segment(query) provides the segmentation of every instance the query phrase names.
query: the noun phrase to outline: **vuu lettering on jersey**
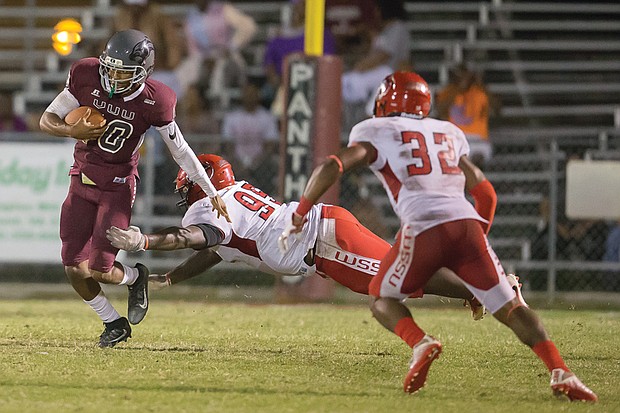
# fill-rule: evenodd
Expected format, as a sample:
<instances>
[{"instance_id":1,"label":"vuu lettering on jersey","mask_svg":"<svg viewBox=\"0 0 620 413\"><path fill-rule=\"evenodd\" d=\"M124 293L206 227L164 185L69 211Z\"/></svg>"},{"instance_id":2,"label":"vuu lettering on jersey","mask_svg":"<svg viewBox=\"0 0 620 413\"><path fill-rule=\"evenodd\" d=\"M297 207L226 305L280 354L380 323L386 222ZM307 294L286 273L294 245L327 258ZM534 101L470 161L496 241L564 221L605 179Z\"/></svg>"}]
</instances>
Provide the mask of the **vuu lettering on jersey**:
<instances>
[{"instance_id":1,"label":"vuu lettering on jersey","mask_svg":"<svg viewBox=\"0 0 620 413\"><path fill-rule=\"evenodd\" d=\"M75 162L71 171L72 176L82 173L102 188L115 185L115 178L122 178L133 175L138 176L137 168L139 157L138 150L143 141L145 132L152 126L160 127L168 124L174 120L176 100L176 96L170 88L158 81L149 78L143 85L130 95L114 95L110 98L101 85L98 58L86 58L73 63L67 83L67 89L78 101L80 106L89 106L97 108L104 116L107 121L107 127L100 139L86 142L77 141L74 152Z\"/></svg>"}]
</instances>

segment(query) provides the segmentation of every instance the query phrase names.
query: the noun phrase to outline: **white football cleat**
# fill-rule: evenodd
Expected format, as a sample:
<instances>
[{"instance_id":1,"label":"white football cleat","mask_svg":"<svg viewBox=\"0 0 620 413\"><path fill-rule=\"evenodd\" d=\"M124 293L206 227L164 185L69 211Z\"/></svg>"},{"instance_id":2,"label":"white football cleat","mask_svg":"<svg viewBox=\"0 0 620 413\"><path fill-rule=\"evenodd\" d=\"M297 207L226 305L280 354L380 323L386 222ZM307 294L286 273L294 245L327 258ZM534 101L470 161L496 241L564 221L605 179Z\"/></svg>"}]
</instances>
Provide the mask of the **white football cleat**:
<instances>
[{"instance_id":1,"label":"white football cleat","mask_svg":"<svg viewBox=\"0 0 620 413\"><path fill-rule=\"evenodd\" d=\"M410 362L410 369L404 381L404 391L408 393L414 393L424 386L431 363L438 358L442 350L442 346L440 342L431 336L425 335L422 340L413 347L413 353Z\"/></svg>"},{"instance_id":2,"label":"white football cleat","mask_svg":"<svg viewBox=\"0 0 620 413\"><path fill-rule=\"evenodd\" d=\"M571 401L587 401L596 402L598 399L597 395L580 381L574 373L566 371L560 368L552 370L550 385L554 394L558 397L566 396Z\"/></svg>"},{"instance_id":3,"label":"white football cleat","mask_svg":"<svg viewBox=\"0 0 620 413\"><path fill-rule=\"evenodd\" d=\"M519 277L514 274L507 274L506 277L513 290L514 290L517 298L522 305L526 307L530 307L529 306L525 301L522 295L521 289L522 285L523 284L519 282Z\"/></svg>"}]
</instances>

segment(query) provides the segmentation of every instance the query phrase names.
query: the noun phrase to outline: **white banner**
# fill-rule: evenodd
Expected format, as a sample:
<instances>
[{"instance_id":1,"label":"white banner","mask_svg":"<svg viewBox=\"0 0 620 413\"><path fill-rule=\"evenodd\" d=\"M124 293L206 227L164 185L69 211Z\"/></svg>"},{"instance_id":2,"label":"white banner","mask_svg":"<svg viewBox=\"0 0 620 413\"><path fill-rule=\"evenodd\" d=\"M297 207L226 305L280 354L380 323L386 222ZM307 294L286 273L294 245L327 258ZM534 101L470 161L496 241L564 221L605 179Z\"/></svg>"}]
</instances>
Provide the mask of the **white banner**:
<instances>
[{"instance_id":1,"label":"white banner","mask_svg":"<svg viewBox=\"0 0 620 413\"><path fill-rule=\"evenodd\" d=\"M61 205L65 198L69 187L68 171L73 161L73 143L24 143L0 142L0 262L25 263L59 263L61 243L59 236L59 221Z\"/></svg>"},{"instance_id":2,"label":"white banner","mask_svg":"<svg viewBox=\"0 0 620 413\"><path fill-rule=\"evenodd\" d=\"M572 219L603 219L616 220L620 219L620 161L596 161L572 160L567 163L566 174L566 215Z\"/></svg>"}]
</instances>

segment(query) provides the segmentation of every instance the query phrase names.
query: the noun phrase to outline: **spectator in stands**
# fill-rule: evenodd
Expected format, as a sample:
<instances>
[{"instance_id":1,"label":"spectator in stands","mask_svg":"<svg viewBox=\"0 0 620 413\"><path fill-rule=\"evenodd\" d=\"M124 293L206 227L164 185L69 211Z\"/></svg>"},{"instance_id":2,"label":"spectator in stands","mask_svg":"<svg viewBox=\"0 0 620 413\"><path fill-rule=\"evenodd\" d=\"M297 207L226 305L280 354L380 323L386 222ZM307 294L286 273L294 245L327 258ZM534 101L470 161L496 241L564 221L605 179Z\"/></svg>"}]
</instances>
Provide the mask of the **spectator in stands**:
<instances>
[{"instance_id":1,"label":"spectator in stands","mask_svg":"<svg viewBox=\"0 0 620 413\"><path fill-rule=\"evenodd\" d=\"M220 122L215 115L213 111L210 103L206 96L207 92L204 88L199 85L191 85L187 91L184 99L178 103L177 107L179 123L183 123L185 134L203 134L216 135L220 133ZM209 151L199 151L209 153L219 152L219 148L213 148ZM210 143L213 144L212 139Z\"/></svg>"},{"instance_id":2,"label":"spectator in stands","mask_svg":"<svg viewBox=\"0 0 620 413\"><path fill-rule=\"evenodd\" d=\"M14 113L12 96L8 93L0 93L0 132L24 132L29 129L25 120L21 117Z\"/></svg>"},{"instance_id":3,"label":"spectator in stands","mask_svg":"<svg viewBox=\"0 0 620 413\"><path fill-rule=\"evenodd\" d=\"M560 182L558 198L555 249L555 260L580 262L585 261L607 261L607 252L611 253L609 257L613 257L613 248L606 252L606 247L610 248L613 241L608 235L606 244L606 236L609 230L604 221L598 220L576 220L570 219L565 215L564 194L562 188L566 187L564 182ZM558 280L556 288L564 290L602 289L606 291L617 291L620 287L620 280L616 271L595 271L573 270L569 268L559 268L556 275ZM545 261L549 259L549 215L550 210L549 199L545 196L540 205L540 221L537 233L531 245L532 259ZM535 288L542 288L540 275L532 277L535 273L534 271L529 274L520 274ZM617 258L618 249L615 253Z\"/></svg>"},{"instance_id":4,"label":"spectator in stands","mask_svg":"<svg viewBox=\"0 0 620 413\"><path fill-rule=\"evenodd\" d=\"M184 27L189 49L189 55L180 67L179 72L184 90L197 82L203 82L209 85L209 98L217 98L223 106L228 106L230 97L227 89L234 86L243 86L246 80L246 63L240 52L253 38L257 30L257 25L252 17L244 13L229 2L205 0L196 0L195 5L186 16Z\"/></svg>"},{"instance_id":5,"label":"spectator in stands","mask_svg":"<svg viewBox=\"0 0 620 413\"><path fill-rule=\"evenodd\" d=\"M561 189L558 196L557 219L556 258L560 260L574 260L601 261L605 253L605 244L606 224L599 220L571 220L565 214L565 194ZM550 209L549 197L544 197L539 206L540 218L537 235L532 245L532 258L544 260L548 259L548 240ZM565 186L560 183L560 189Z\"/></svg>"},{"instance_id":6,"label":"spectator in stands","mask_svg":"<svg viewBox=\"0 0 620 413\"><path fill-rule=\"evenodd\" d=\"M605 251L605 242L606 226L604 222L599 220L567 220L558 224L558 247L564 247L559 252L560 257L565 257L570 260L579 260L598 261L602 259Z\"/></svg>"},{"instance_id":7,"label":"spectator in stands","mask_svg":"<svg viewBox=\"0 0 620 413\"><path fill-rule=\"evenodd\" d=\"M163 83L172 89L176 94L178 99L182 99L184 94L175 70L179 65L185 52L185 47L180 34L180 22L163 13L160 6L151 0L125 0L117 7L113 18L113 28L115 32L131 29L136 29L146 34L151 40L157 52L154 70L150 77ZM171 162L166 154L167 150L164 143L160 138L151 139L152 144L153 159L155 166L156 176L166 176L165 174L171 172L173 161ZM155 184L156 193L167 193L166 189L159 184ZM148 130L146 136L154 136L158 135L154 130ZM146 155L147 149L146 145L140 149L142 155ZM140 186L137 191L143 191Z\"/></svg>"},{"instance_id":8,"label":"spectator in stands","mask_svg":"<svg viewBox=\"0 0 620 413\"><path fill-rule=\"evenodd\" d=\"M375 0L326 0L325 5L325 26L331 31L335 38L336 42L336 53L344 59L345 63L348 67L350 58L356 58L365 53L368 49L372 32L376 31L379 23L378 14L376 8Z\"/></svg>"},{"instance_id":9,"label":"spectator in stands","mask_svg":"<svg viewBox=\"0 0 620 413\"><path fill-rule=\"evenodd\" d=\"M185 52L185 47L179 29L180 23L162 12L160 6L148 0L123 0L123 3L118 6L113 18L113 28L115 32L130 29L137 29L146 34L152 41L157 52L157 57L154 71L150 78L160 81L173 89L180 100L183 96L178 77L174 71L180 63Z\"/></svg>"},{"instance_id":10,"label":"spectator in stands","mask_svg":"<svg viewBox=\"0 0 620 413\"><path fill-rule=\"evenodd\" d=\"M284 68L283 66L286 56L293 53L304 51L304 44L305 0L291 0L291 20L289 25L283 27L277 35L269 40L267 44L263 63L267 79L267 83L265 86L274 97L271 107L274 114L279 117L282 114L284 102L284 95L283 91L280 87ZM335 39L327 27L324 32L324 55L331 55L336 53Z\"/></svg>"},{"instance_id":11,"label":"spectator in stands","mask_svg":"<svg viewBox=\"0 0 620 413\"><path fill-rule=\"evenodd\" d=\"M365 171L359 170L345 175L341 178L340 187L341 196L340 201L341 205L353 213L360 222L378 236L386 241L394 238L396 232L387 224L389 212L385 211L377 205L372 195L372 188L369 186L364 178ZM381 195L379 199L385 199Z\"/></svg>"},{"instance_id":12,"label":"spectator in stands","mask_svg":"<svg viewBox=\"0 0 620 413\"><path fill-rule=\"evenodd\" d=\"M342 81L342 92L344 103L344 126L345 132L351 126L369 115L372 111L372 105L374 96L378 87L386 76L395 71L412 69L410 58L410 36L405 22L406 14L403 0L383 1L376 0L375 5L375 11L378 17L378 31L372 35L370 50L356 61L351 70L343 74Z\"/></svg>"},{"instance_id":13,"label":"spectator in stands","mask_svg":"<svg viewBox=\"0 0 620 413\"><path fill-rule=\"evenodd\" d=\"M240 107L224 115L222 129L222 139L224 143L223 152L227 158L233 159L239 176L257 183L258 187L268 192L273 192L275 188L274 181L277 175L278 167L278 142L279 136L277 124L277 120L270 111L260 105L260 89L256 84L249 83L242 89L241 103Z\"/></svg>"},{"instance_id":14,"label":"spectator in stands","mask_svg":"<svg viewBox=\"0 0 620 413\"><path fill-rule=\"evenodd\" d=\"M211 109L209 101L205 97L205 91L195 84L187 90L183 99L177 103L177 122L183 125L183 131L188 142L195 151L220 152L220 141L213 136L219 136L220 128L220 123ZM178 171L178 166L173 159L165 154L163 148L159 148L164 144L157 143L154 161L156 165L155 172L155 194L169 195L169 177L175 175ZM151 131L147 131L147 135L156 135ZM151 139L153 143L161 139Z\"/></svg>"},{"instance_id":15,"label":"spectator in stands","mask_svg":"<svg viewBox=\"0 0 620 413\"><path fill-rule=\"evenodd\" d=\"M435 100L437 115L440 119L449 120L463 130L469 143L471 160L479 167L484 168L484 164L490 160L493 152L491 143L489 139L489 119L490 111L498 108L493 97L488 93L482 80L480 74L469 68L467 64L461 64L452 68L448 85L438 92Z\"/></svg>"}]
</instances>

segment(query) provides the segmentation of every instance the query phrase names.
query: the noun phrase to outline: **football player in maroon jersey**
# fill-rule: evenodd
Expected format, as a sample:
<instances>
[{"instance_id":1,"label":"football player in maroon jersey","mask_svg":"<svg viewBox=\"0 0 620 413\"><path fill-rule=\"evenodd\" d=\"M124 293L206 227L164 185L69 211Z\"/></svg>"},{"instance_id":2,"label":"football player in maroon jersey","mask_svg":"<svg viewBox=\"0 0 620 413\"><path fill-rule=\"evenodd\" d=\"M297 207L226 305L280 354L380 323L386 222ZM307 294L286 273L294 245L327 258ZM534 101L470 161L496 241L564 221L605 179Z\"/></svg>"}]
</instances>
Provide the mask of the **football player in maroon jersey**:
<instances>
[{"instance_id":1,"label":"football player in maroon jersey","mask_svg":"<svg viewBox=\"0 0 620 413\"><path fill-rule=\"evenodd\" d=\"M80 59L72 65L65 87L51 103L42 116L40 122L41 129L51 135L76 139L69 191L61 209L60 232L62 243L61 255L66 274L75 290L103 321L105 328L99 339L99 347L112 347L131 336L131 324L137 324L145 317L148 307L148 270L142 263L131 268L116 261L117 249L105 238L105 230L113 225L122 228L129 227L138 178L139 149L148 128L153 127L158 131L176 162L201 186L209 197L214 209L228 220L228 211L175 122L176 95L169 87L148 77L154 69L155 51L151 40L142 32L135 30L125 30L112 35L100 57ZM104 295L99 283L127 285L129 290L128 318L121 317ZM63 120L68 113L81 106L88 106L98 109L106 119L99 124L93 125L88 122L89 111L75 124L69 125Z\"/></svg>"}]
</instances>

